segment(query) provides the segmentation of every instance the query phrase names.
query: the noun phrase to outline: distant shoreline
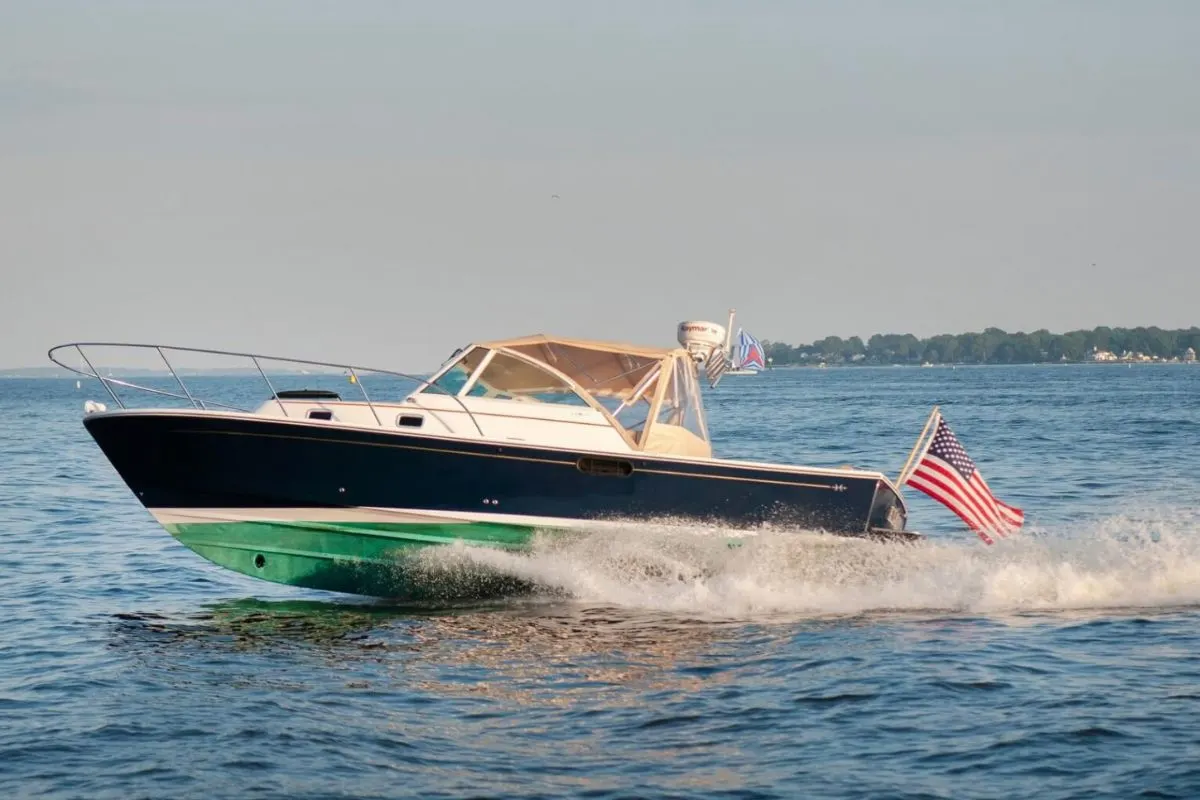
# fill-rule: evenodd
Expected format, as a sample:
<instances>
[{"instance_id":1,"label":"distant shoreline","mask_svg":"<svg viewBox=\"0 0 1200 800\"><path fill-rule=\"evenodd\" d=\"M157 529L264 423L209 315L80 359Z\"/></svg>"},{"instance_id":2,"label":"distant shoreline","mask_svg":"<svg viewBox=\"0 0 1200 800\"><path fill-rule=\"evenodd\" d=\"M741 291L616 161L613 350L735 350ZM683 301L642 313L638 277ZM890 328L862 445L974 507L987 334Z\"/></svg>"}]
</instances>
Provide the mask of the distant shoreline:
<instances>
[{"instance_id":1,"label":"distant shoreline","mask_svg":"<svg viewBox=\"0 0 1200 800\"><path fill-rule=\"evenodd\" d=\"M761 342L770 367L779 368L834 366L975 366L1089 363L1128 364L1194 362L1200 349L1200 327L1167 330L1152 326L1127 329L1103 327L1057 334L1044 330L1010 333L997 328L959 334L941 334L921 339L912 334L874 334L865 341L856 335L845 339L834 335L808 344L794 345L765 339ZM75 373L55 365L0 369L0 377L69 377ZM179 368L177 374L183 376L229 376L258 374L254 367ZM101 366L101 370L126 377L172 376L166 369ZM338 370L309 369L307 375L340 375ZM270 371L270 375L302 375L298 370Z\"/></svg>"},{"instance_id":2,"label":"distant shoreline","mask_svg":"<svg viewBox=\"0 0 1200 800\"><path fill-rule=\"evenodd\" d=\"M1156 327L1120 328L1099 327L1092 330L1079 330L1058 334L1045 330L1012 333L996 328L960 334L942 334L921 339L912 334L874 334L865 341L856 335L845 339L835 336L796 346L780 342L762 341L766 356L776 367L814 365L938 366L1050 364L1059 363L1181 363L1195 360L1200 349L1200 327L1168 330Z\"/></svg>"}]
</instances>

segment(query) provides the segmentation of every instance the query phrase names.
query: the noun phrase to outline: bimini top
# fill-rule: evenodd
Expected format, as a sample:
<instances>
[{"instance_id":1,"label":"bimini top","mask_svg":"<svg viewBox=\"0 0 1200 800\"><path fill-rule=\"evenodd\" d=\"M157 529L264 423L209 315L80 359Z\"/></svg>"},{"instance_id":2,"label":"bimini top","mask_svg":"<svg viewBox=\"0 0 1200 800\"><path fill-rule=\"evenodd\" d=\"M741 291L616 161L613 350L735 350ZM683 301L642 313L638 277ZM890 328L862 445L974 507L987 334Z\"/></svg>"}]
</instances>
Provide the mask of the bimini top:
<instances>
[{"instance_id":1,"label":"bimini top","mask_svg":"<svg viewBox=\"0 0 1200 800\"><path fill-rule=\"evenodd\" d=\"M481 343L476 347L519 353L564 375L592 394L616 397L626 399L636 391L652 366L672 357L674 351L670 349L641 347L627 344L562 338L539 334L518 338ZM539 379L532 373L546 374L539 369L520 376L536 385Z\"/></svg>"},{"instance_id":2,"label":"bimini top","mask_svg":"<svg viewBox=\"0 0 1200 800\"><path fill-rule=\"evenodd\" d=\"M664 358L676 348L655 348L625 343L557 337L539 333L515 338L477 343L480 346L494 348L524 348L539 345L575 348L600 352L623 353L658 359Z\"/></svg>"},{"instance_id":3,"label":"bimini top","mask_svg":"<svg viewBox=\"0 0 1200 800\"><path fill-rule=\"evenodd\" d=\"M533 403L587 405L604 415L635 450L711 457L695 362L685 349L653 348L617 343L570 339L540 334L470 345L451 358L422 393L448 392L464 399L474 397Z\"/></svg>"}]
</instances>

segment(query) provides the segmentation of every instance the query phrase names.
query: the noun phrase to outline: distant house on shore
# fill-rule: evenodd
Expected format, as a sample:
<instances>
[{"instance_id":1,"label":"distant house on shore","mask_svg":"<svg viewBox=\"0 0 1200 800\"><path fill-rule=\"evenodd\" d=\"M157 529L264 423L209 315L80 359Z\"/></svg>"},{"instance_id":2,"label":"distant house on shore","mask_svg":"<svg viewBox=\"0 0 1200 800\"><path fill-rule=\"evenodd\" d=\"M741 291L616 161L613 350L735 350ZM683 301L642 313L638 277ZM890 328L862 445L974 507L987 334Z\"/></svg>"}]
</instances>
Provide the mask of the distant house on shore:
<instances>
[{"instance_id":1,"label":"distant house on shore","mask_svg":"<svg viewBox=\"0 0 1200 800\"><path fill-rule=\"evenodd\" d=\"M1092 351L1085 355L1085 360L1099 362L1106 362L1119 360L1116 354L1106 350L1101 350L1097 347L1093 346Z\"/></svg>"},{"instance_id":2,"label":"distant house on shore","mask_svg":"<svg viewBox=\"0 0 1200 800\"><path fill-rule=\"evenodd\" d=\"M1188 363L1192 363L1196 362L1197 358L1195 349L1193 347L1189 347L1184 353L1182 360Z\"/></svg>"}]
</instances>

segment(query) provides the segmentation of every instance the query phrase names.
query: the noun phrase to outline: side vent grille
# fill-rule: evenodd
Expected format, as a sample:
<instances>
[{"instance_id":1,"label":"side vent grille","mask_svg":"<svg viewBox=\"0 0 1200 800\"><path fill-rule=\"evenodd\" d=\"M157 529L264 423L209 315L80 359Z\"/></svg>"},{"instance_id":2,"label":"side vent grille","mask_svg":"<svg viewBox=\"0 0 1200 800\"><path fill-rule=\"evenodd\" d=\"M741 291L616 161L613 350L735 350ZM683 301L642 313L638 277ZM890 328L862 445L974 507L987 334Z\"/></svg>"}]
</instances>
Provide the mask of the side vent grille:
<instances>
[{"instance_id":1,"label":"side vent grille","mask_svg":"<svg viewBox=\"0 0 1200 800\"><path fill-rule=\"evenodd\" d=\"M602 476L627 477L633 473L633 464L626 460L589 457L581 457L577 463L577 467L580 471L591 475Z\"/></svg>"}]
</instances>

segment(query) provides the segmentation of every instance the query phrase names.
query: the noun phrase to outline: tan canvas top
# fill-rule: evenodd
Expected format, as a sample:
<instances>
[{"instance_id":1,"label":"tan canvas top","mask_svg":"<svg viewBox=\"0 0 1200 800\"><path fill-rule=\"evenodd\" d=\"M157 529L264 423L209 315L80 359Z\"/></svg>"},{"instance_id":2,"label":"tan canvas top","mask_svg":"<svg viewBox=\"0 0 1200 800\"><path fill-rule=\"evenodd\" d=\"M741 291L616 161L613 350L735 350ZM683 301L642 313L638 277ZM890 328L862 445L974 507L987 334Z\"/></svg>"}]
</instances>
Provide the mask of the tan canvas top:
<instances>
[{"instance_id":1,"label":"tan canvas top","mask_svg":"<svg viewBox=\"0 0 1200 800\"><path fill-rule=\"evenodd\" d=\"M682 350L639 347L622 344L560 338L537 335L482 344L478 347L514 352L551 367L566 376L586 392L598 397L629 398L642 387L643 382L662 362L687 354ZM502 382L531 388L547 376L534 374L540 372L526 365L523 369L514 367Z\"/></svg>"},{"instance_id":2,"label":"tan canvas top","mask_svg":"<svg viewBox=\"0 0 1200 800\"><path fill-rule=\"evenodd\" d=\"M474 343L454 362L471 376L460 391L483 397L543 402L559 402L552 398L538 396L574 393L607 418L633 449L693 456L711 456L695 374L696 367L687 349L643 347L619 343L536 335Z\"/></svg>"},{"instance_id":3,"label":"tan canvas top","mask_svg":"<svg viewBox=\"0 0 1200 800\"><path fill-rule=\"evenodd\" d=\"M654 348L623 343L576 339L551 336L544 334L534 334L516 338L483 342L477 342L478 346L494 349L501 348L521 349L524 353L526 348L541 344L556 344L569 347L615 353L622 353L660 360L664 358L677 348Z\"/></svg>"}]
</instances>

